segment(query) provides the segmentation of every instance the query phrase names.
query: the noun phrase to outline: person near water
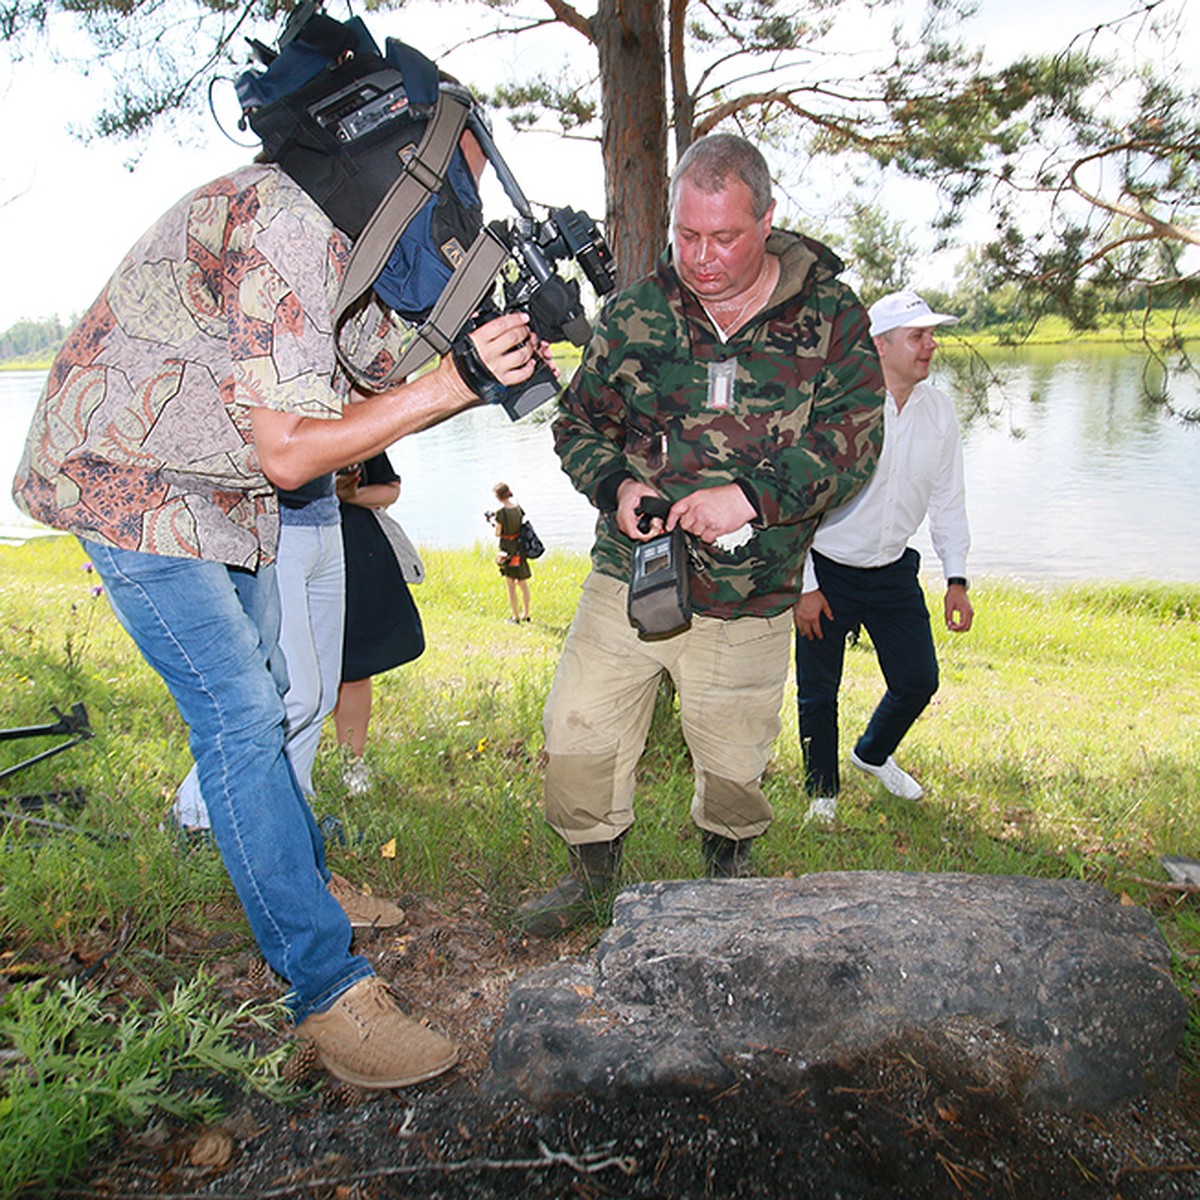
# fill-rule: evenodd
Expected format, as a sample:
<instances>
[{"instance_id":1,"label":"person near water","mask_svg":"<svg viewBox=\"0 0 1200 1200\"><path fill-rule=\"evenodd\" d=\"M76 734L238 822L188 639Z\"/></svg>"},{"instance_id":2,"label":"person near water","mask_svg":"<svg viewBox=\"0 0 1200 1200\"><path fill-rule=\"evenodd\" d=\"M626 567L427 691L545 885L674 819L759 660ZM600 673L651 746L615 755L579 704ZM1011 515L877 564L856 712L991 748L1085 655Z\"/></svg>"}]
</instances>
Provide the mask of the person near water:
<instances>
[{"instance_id":1,"label":"person near water","mask_svg":"<svg viewBox=\"0 0 1200 1200\"><path fill-rule=\"evenodd\" d=\"M848 757L851 766L877 779L890 793L908 800L920 799L925 789L893 758L897 747L937 690L939 677L930 619L919 580L920 554L907 544L925 518L944 573L943 618L947 629L956 634L970 630L974 614L965 567L969 545L961 438L951 398L927 380L938 344L933 331L957 322L957 317L936 312L912 290L882 296L869 310L871 334L879 354L887 390L883 452L868 485L848 503L824 515L805 563L804 590L795 607L795 655L799 727L809 805L807 819L830 825L836 818L839 789L838 703L847 634L862 628L868 633L886 682L886 691Z\"/></svg>"},{"instance_id":2,"label":"person near water","mask_svg":"<svg viewBox=\"0 0 1200 1200\"><path fill-rule=\"evenodd\" d=\"M505 579L511 613L510 622L516 624L530 621L530 580L532 571L522 543L521 528L525 515L521 506L517 504L508 483L500 482L493 487L493 493L500 505L493 515L495 532L499 540L498 563L501 576Z\"/></svg>"}]
</instances>

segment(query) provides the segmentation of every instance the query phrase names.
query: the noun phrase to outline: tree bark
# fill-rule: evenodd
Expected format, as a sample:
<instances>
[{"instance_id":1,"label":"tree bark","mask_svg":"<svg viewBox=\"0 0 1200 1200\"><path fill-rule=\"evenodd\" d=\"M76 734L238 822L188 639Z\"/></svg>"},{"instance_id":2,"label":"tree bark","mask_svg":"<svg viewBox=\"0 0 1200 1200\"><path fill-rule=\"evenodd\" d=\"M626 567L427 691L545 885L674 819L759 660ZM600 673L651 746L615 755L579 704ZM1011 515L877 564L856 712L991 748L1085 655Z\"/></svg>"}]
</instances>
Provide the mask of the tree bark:
<instances>
[{"instance_id":1,"label":"tree bark","mask_svg":"<svg viewBox=\"0 0 1200 1200\"><path fill-rule=\"evenodd\" d=\"M602 150L606 184L606 235L616 258L618 286L624 286L651 271L665 241L667 226L667 109L663 0L600 0L592 25L599 58L602 108Z\"/></svg>"},{"instance_id":2,"label":"tree bark","mask_svg":"<svg viewBox=\"0 0 1200 1200\"><path fill-rule=\"evenodd\" d=\"M693 138L695 114L695 99L688 87L686 71L686 49L685 40L688 0L668 0L668 40L676 161L681 157L689 147Z\"/></svg>"}]
</instances>

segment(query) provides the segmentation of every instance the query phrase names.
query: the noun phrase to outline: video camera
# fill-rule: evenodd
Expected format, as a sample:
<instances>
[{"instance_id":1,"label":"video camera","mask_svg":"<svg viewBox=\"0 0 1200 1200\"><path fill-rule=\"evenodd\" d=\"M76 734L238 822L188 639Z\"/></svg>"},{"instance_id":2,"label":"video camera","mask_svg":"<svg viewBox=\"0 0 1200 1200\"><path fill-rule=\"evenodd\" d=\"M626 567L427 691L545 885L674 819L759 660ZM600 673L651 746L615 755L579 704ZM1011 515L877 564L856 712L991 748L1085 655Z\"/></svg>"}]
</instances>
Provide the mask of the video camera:
<instances>
[{"instance_id":1,"label":"video camera","mask_svg":"<svg viewBox=\"0 0 1200 1200\"><path fill-rule=\"evenodd\" d=\"M359 17L339 22L325 13L320 0L301 0L288 18L277 52L251 39L252 49L262 68L245 71L235 83L244 119L263 140L262 158L279 163L356 244L346 274L418 328L437 312L436 339L418 338L426 358L396 363L396 373L410 374L449 343L464 381L485 400L502 404L514 420L558 394L558 380L544 363L526 383L506 389L482 365L467 334L473 326L503 311L526 310L536 338L585 345L592 332L583 311L578 280L560 277L554 264L573 259L600 296L615 285L611 251L591 217L569 208L553 208L540 222L498 150L474 97L416 49L390 38L382 52ZM427 188L427 201L387 208L384 200L402 185L397 166L418 152L423 134L449 99L465 113L463 128L473 133L518 214L512 221L489 223L483 236L494 241L486 261L499 263L500 290L483 275L472 277L469 303L438 306L460 281L457 270L483 228L482 206L474 179L459 150L437 171L409 172ZM355 289L335 315L336 322L366 292ZM376 228L376 219L384 211L398 214L392 242L387 218ZM362 280L354 273L357 261L374 270ZM360 242L371 247L359 259Z\"/></svg>"},{"instance_id":2,"label":"video camera","mask_svg":"<svg viewBox=\"0 0 1200 1200\"><path fill-rule=\"evenodd\" d=\"M547 217L540 222L496 145L479 110L472 102L466 126L474 135L518 214L514 220L490 222L488 232L510 252L510 266L502 281L503 312L525 311L536 338L550 343L565 340L583 348L591 337L591 327L584 313L578 280L557 275L553 264L569 259L577 263L594 291L601 296L613 290L615 283L612 252L599 229L587 213L566 207L550 209ZM557 395L560 386L552 370L543 362L525 383L504 389L505 395L499 400L514 421ZM487 374L475 354L462 345L465 333L456 344L456 360L461 370L473 372L476 377L467 379L487 400L493 398L479 388L500 387L494 380L478 378L479 371ZM493 310L481 313L481 320L498 314Z\"/></svg>"}]
</instances>

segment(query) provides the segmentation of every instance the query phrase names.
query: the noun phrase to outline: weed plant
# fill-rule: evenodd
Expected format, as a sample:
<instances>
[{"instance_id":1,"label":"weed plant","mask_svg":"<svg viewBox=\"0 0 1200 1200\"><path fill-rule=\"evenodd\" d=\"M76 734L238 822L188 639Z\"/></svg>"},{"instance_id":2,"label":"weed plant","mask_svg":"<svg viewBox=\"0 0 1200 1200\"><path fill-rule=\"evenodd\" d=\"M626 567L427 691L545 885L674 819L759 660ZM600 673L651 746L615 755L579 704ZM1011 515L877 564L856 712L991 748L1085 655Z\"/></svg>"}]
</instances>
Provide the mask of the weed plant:
<instances>
[{"instance_id":1,"label":"weed plant","mask_svg":"<svg viewBox=\"0 0 1200 1200\"><path fill-rule=\"evenodd\" d=\"M832 831L807 826L792 685L765 787L777 820L753 850L756 871L772 876L836 870L959 871L1076 878L1095 882L1149 908L1176 955L1176 979L1194 1004L1189 1055L1199 1034L1200 914L1195 896L1171 888L1161 855L1200 856L1200 587L1095 584L1049 590L985 578L973 588L977 622L965 636L935 628L942 678L940 692L902 746L901 759L928 789L923 802L906 804L852 771L844 777L837 825ZM185 732L164 688L115 621L75 541L49 537L0 551L0 726L36 725L49 719L49 706L85 702L96 734L90 741L0 783L0 809L19 792L85 791L84 808L40 813L66 830L11 820L0 826L0 949L15 957L32 946L96 953L126 931L122 952L160 992L193 975L198 964L172 959L171 928L223 929L246 945L250 937L215 853L183 854L164 821L189 761ZM562 845L541 821L541 710L588 565L585 557L551 551L534 566L532 622L513 626L490 542L469 549L426 552L427 580L415 590L429 645L422 658L377 678L368 753L374 784L367 796L347 796L332 728L327 729L315 774L317 816L327 818L330 866L381 894L419 893L449 906L466 893L484 892L500 925L522 898L551 884L566 865ZM697 877L701 871L698 833L690 821L691 771L671 692L663 688L639 776L636 822L625 847L628 879ZM847 744L864 724L883 686L866 637L849 651L840 711ZM0 770L32 752L28 741L0 742Z\"/></svg>"},{"instance_id":2,"label":"weed plant","mask_svg":"<svg viewBox=\"0 0 1200 1200\"><path fill-rule=\"evenodd\" d=\"M0 1195L53 1194L55 1184L83 1166L90 1145L112 1133L118 1124L139 1126L159 1111L198 1121L214 1120L221 1107L208 1087L179 1087L173 1081L194 1072L238 1081L277 1100L288 1095L280 1080L281 1049L258 1057L237 1046L232 1033L239 1023L264 1024L268 1014L244 1008L222 1011L202 973L146 1012L130 1005L116 1014L104 995L71 982L48 985L44 979L11 991L0 1008L0 1039L10 1046L14 1064L5 1074L0 1089Z\"/></svg>"}]
</instances>

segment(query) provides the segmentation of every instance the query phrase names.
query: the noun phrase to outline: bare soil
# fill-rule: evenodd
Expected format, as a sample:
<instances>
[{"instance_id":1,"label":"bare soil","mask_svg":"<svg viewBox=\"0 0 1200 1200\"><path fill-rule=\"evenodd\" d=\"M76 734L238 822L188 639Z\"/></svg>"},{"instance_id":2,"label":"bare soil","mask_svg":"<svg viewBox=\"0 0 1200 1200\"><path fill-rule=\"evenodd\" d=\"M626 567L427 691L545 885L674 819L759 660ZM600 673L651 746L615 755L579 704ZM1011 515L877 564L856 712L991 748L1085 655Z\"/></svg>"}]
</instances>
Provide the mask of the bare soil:
<instances>
[{"instance_id":1,"label":"bare soil","mask_svg":"<svg viewBox=\"0 0 1200 1200\"><path fill-rule=\"evenodd\" d=\"M398 931L360 935L361 945L404 1008L457 1038L463 1050L459 1068L424 1086L387 1093L365 1093L328 1080L298 1051L288 1065L303 1089L291 1107L232 1093L222 1125L206 1130L165 1119L122 1136L94 1156L88 1173L60 1195L120 1197L437 1197L442 1198L691 1197L952 1198L972 1197L1153 1198L1200 1196L1200 1090L1186 1073L1178 1094L1141 1098L1102 1113L1071 1116L1032 1114L976 1083L934 1046L909 1042L812 1071L805 1089L785 1094L766 1085L711 1095L626 1095L615 1098L582 1097L544 1112L497 1091L488 1071L489 1048L514 978L562 956L589 952L591 934L552 942L511 938L496 929L482 900L442 911L413 896L400 899L410 918ZM177 952L202 955L230 1000L275 994L275 984L251 950L232 947L215 961L212 934L179 933ZM115 962L105 983L135 991L139 980Z\"/></svg>"}]
</instances>

